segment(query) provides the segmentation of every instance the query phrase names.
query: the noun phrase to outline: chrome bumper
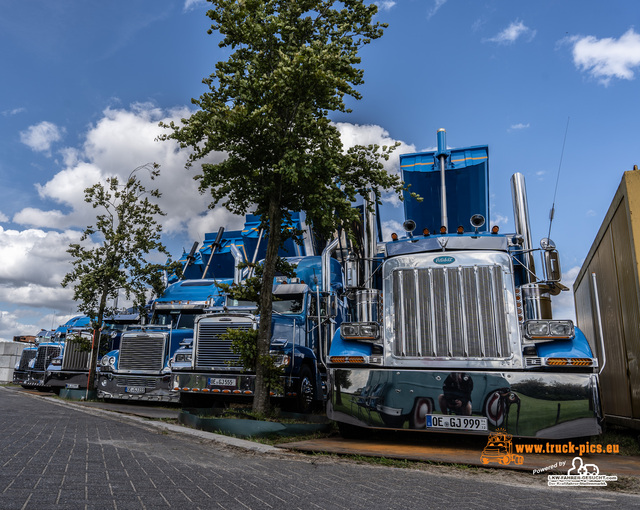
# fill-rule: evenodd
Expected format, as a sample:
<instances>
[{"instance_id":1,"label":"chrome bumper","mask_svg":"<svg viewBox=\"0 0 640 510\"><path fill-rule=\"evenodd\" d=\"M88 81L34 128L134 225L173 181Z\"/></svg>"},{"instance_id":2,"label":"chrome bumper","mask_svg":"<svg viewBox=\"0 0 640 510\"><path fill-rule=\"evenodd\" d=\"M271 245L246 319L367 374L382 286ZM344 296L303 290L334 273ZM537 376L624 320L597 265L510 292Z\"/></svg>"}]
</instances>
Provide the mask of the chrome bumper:
<instances>
[{"instance_id":1,"label":"chrome bumper","mask_svg":"<svg viewBox=\"0 0 640 510\"><path fill-rule=\"evenodd\" d=\"M591 373L576 374L541 372L500 372L478 371L458 372L466 377L466 387L452 394L450 383L444 385L452 372L432 370L361 369L331 368L330 373L330 393L327 408L327 416L336 421L367 428L405 429L485 435L497 430L502 430L516 437L533 437L557 439L596 435L602 433L602 417L598 376ZM433 418L439 415L456 415L462 417L485 417L487 425L486 430L472 430L441 428L433 425L442 421Z\"/></svg>"},{"instance_id":2,"label":"chrome bumper","mask_svg":"<svg viewBox=\"0 0 640 510\"><path fill-rule=\"evenodd\" d=\"M108 373L98 373L96 381L96 386L98 398L119 400L136 401L155 401L177 403L179 402L179 393L172 389L170 377L168 374L155 376L129 375L123 375Z\"/></svg>"}]
</instances>

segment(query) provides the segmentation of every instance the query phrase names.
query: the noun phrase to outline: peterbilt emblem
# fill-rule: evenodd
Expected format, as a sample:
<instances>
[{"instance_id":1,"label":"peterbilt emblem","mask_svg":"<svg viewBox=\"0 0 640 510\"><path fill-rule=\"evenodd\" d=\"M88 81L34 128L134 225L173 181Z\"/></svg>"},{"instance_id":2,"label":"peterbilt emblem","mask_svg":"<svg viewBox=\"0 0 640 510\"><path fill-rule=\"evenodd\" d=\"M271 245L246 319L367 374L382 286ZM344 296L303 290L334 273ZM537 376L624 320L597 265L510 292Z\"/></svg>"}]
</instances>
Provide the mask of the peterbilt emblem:
<instances>
[{"instance_id":1,"label":"peterbilt emblem","mask_svg":"<svg viewBox=\"0 0 640 510\"><path fill-rule=\"evenodd\" d=\"M454 263L455 259L455 258L451 256L439 256L434 259L435 264L441 264L441 265Z\"/></svg>"}]
</instances>

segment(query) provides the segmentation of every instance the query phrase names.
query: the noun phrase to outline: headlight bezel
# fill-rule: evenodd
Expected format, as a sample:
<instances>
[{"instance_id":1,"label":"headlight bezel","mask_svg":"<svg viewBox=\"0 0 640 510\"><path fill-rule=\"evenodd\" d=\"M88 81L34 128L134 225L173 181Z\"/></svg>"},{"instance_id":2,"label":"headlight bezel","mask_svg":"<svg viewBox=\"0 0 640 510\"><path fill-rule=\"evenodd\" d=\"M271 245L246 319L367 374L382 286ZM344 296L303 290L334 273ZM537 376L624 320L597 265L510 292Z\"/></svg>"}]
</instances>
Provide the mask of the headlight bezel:
<instances>
[{"instance_id":1,"label":"headlight bezel","mask_svg":"<svg viewBox=\"0 0 640 510\"><path fill-rule=\"evenodd\" d=\"M340 327L340 334L342 339L350 341L356 341L368 343L380 343L381 333L380 325L376 322L343 322Z\"/></svg>"},{"instance_id":2,"label":"headlight bezel","mask_svg":"<svg viewBox=\"0 0 640 510\"><path fill-rule=\"evenodd\" d=\"M176 363L191 363L192 361L193 356L192 352L185 352L179 353L179 352L174 355L174 359L173 362Z\"/></svg>"},{"instance_id":3,"label":"headlight bezel","mask_svg":"<svg viewBox=\"0 0 640 510\"><path fill-rule=\"evenodd\" d=\"M536 319L524 321L523 329L523 333L526 339L533 343L544 342L559 340L569 340L575 338L575 326L571 320L544 320Z\"/></svg>"}]
</instances>

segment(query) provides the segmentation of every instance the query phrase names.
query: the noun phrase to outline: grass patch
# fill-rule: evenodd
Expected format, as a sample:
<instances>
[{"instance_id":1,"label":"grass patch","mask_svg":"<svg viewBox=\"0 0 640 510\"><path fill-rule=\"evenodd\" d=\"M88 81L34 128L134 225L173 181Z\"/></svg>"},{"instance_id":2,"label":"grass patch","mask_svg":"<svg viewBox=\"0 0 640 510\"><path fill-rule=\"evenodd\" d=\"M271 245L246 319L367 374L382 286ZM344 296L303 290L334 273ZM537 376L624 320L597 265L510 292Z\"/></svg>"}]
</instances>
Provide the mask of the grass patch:
<instances>
[{"instance_id":1,"label":"grass patch","mask_svg":"<svg viewBox=\"0 0 640 510\"><path fill-rule=\"evenodd\" d=\"M589 441L592 444L600 444L604 446L609 445L619 445L619 454L627 456L640 456L640 433L636 430L612 426L607 429L603 435L591 437Z\"/></svg>"}]
</instances>

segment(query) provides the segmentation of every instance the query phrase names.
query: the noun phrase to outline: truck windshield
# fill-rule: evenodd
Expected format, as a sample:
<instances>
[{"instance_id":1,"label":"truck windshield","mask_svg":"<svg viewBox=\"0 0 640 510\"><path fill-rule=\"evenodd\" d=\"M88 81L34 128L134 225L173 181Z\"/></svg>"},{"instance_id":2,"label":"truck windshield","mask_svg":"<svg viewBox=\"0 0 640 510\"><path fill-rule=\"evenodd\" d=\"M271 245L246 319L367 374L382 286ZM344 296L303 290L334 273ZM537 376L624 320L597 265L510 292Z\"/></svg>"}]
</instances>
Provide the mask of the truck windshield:
<instances>
[{"instance_id":1,"label":"truck windshield","mask_svg":"<svg viewBox=\"0 0 640 510\"><path fill-rule=\"evenodd\" d=\"M297 295L279 295L275 297L272 304L273 312L284 314L300 314L303 309L303 295L299 294Z\"/></svg>"},{"instance_id":2,"label":"truck windshield","mask_svg":"<svg viewBox=\"0 0 640 510\"><path fill-rule=\"evenodd\" d=\"M199 314L203 312L199 311L190 311L173 310L169 311L156 311L152 319L151 324L158 325L170 325L174 329L194 329L195 318Z\"/></svg>"}]
</instances>

